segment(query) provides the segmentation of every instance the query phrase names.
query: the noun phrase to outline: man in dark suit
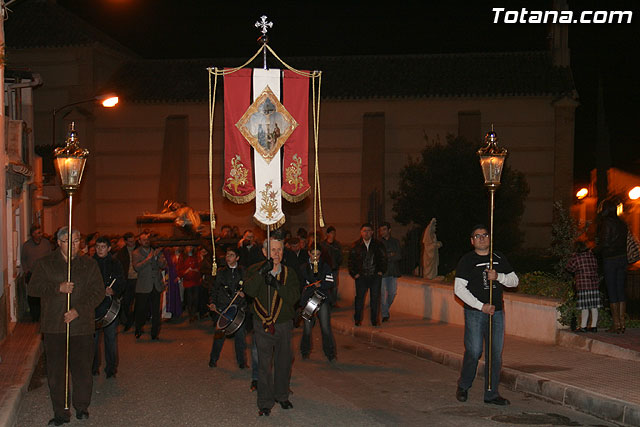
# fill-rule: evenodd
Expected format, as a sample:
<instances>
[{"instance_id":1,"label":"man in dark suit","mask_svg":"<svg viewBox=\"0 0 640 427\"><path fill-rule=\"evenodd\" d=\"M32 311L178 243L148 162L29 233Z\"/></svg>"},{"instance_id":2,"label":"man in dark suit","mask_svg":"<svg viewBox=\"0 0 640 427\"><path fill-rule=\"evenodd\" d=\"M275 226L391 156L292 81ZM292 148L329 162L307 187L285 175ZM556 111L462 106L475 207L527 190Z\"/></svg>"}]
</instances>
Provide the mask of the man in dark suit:
<instances>
[{"instance_id":1,"label":"man in dark suit","mask_svg":"<svg viewBox=\"0 0 640 427\"><path fill-rule=\"evenodd\" d=\"M133 233L128 232L123 235L125 242L125 246L116 253L116 257L121 263L126 281L124 292L121 304L120 321L124 326L124 331L129 330L134 322L134 317L132 307L135 296L135 290L137 278L137 273L133 267L132 259L132 255L136 247L136 239Z\"/></svg>"}]
</instances>

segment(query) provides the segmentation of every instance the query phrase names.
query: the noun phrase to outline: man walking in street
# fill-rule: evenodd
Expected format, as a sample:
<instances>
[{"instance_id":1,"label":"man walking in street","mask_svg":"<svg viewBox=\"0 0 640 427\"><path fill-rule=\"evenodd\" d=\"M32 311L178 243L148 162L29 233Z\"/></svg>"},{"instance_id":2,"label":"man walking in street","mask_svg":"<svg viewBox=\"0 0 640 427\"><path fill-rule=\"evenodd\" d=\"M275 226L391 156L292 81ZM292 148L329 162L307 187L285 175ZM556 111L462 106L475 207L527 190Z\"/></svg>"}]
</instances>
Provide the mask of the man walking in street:
<instances>
[{"instance_id":1,"label":"man walking in street","mask_svg":"<svg viewBox=\"0 0 640 427\"><path fill-rule=\"evenodd\" d=\"M331 257L332 264L331 267L334 280L334 285L331 289L330 294L330 300L329 302L332 306L337 308L339 280L339 271L343 258L341 244L336 239L336 230L334 226L329 226L326 231L326 237L322 244Z\"/></svg>"},{"instance_id":2,"label":"man walking in street","mask_svg":"<svg viewBox=\"0 0 640 427\"><path fill-rule=\"evenodd\" d=\"M247 295L254 298L252 307L255 339L258 352L259 371L258 375L257 400L260 415L268 416L276 401L285 410L294 407L289 400L289 389L292 360L292 333L295 311L294 307L300 296L298 277L291 268L282 263L284 241L271 238L263 243L263 252L267 260L249 268L244 288Z\"/></svg>"},{"instance_id":3,"label":"man walking in street","mask_svg":"<svg viewBox=\"0 0 640 427\"><path fill-rule=\"evenodd\" d=\"M151 247L148 233L142 233L139 240L141 245L134 251L132 259L133 265L138 275L136 286L135 309L135 336L138 340L144 331L142 329L145 324L149 308L149 302L151 305L151 317L152 321L151 334L151 340L157 340L160 328L161 316L161 295L165 287L161 273L161 270L166 267L166 262L161 248L153 249Z\"/></svg>"},{"instance_id":4,"label":"man walking in street","mask_svg":"<svg viewBox=\"0 0 640 427\"><path fill-rule=\"evenodd\" d=\"M485 362L489 349L489 342L491 342L491 364L485 363L484 376L484 403L509 406L509 401L499 395L498 388L499 384L504 336L503 287L516 287L519 281L507 259L501 252L493 251L493 267L490 269L490 237L487 228L483 225L476 225L471 232L471 243L474 249L463 256L457 265L454 287L455 295L464 302L464 312L465 324L464 341L465 349L462 368L456 393L457 400L465 402L476 374L477 364L483 352L483 341L485 349ZM491 366L491 390L488 386L489 366ZM489 322L492 322L492 336L489 340ZM490 305L490 285L493 289L492 303Z\"/></svg>"},{"instance_id":5,"label":"man walking in street","mask_svg":"<svg viewBox=\"0 0 640 427\"><path fill-rule=\"evenodd\" d=\"M361 238L354 243L351 249L349 257L349 274L354 278L355 282L356 292L354 304L355 308L354 316L355 326L361 326L365 299L367 292L370 291L370 300L371 322L372 326L378 326L379 322L378 317L380 305L381 282L382 274L387 270L387 261L384 246L380 242L373 238L373 227L370 223L366 223L361 226L360 234Z\"/></svg>"},{"instance_id":6,"label":"man walking in street","mask_svg":"<svg viewBox=\"0 0 640 427\"><path fill-rule=\"evenodd\" d=\"M101 319L107 314L113 303L114 299L119 299L124 291L125 287L125 282L123 269L121 263L110 254L110 240L104 236L99 236L95 243L96 253L93 258L97 261L103 279L104 287L104 299L96 309L95 314L95 319ZM117 318L110 323L95 331L94 344L95 353L93 361L92 372L94 376L99 374L100 360L100 349L99 344L101 332L104 336L105 372L107 379L115 377L117 365L117 330L118 322Z\"/></svg>"},{"instance_id":7,"label":"man walking in street","mask_svg":"<svg viewBox=\"0 0 640 427\"><path fill-rule=\"evenodd\" d=\"M387 260L387 267L386 271L383 275L381 283L381 306L382 322L388 321L390 317L389 311L397 292L397 278L400 277L400 266L399 262L402 258L400 245L399 241L391 236L391 224L385 221L379 228L379 235L381 240L385 247Z\"/></svg>"},{"instance_id":8,"label":"man walking in street","mask_svg":"<svg viewBox=\"0 0 640 427\"><path fill-rule=\"evenodd\" d=\"M46 255L50 253L52 249L49 240L43 238L42 227L38 224L31 225L30 234L31 238L24 243L21 252L21 266L23 273L26 287L28 288L33 269L36 261ZM27 297L31 317L34 322L40 321L40 299L29 295Z\"/></svg>"},{"instance_id":9,"label":"man walking in street","mask_svg":"<svg viewBox=\"0 0 640 427\"><path fill-rule=\"evenodd\" d=\"M70 400L76 410L76 417L81 420L89 418L88 408L91 401L93 381L91 370L93 355L93 336L95 328L94 310L101 302L105 293L102 277L98 265L95 260L85 256L78 256L81 237L79 231L73 230L69 239L68 227L62 227L57 234L59 249L39 259L34 268L29 289L30 295L41 298L42 308L42 316L40 328L44 338L48 384L55 417L49 421L49 425L59 426L70 421L70 413L65 407L66 375L67 323L69 327L69 365L72 395ZM67 281L68 244L72 244L71 281ZM67 299L70 295L70 309L67 311Z\"/></svg>"},{"instance_id":10,"label":"man walking in street","mask_svg":"<svg viewBox=\"0 0 640 427\"><path fill-rule=\"evenodd\" d=\"M133 302L134 302L137 277L137 273L133 266L132 259L133 252L136 248L136 239L133 233L128 232L123 235L125 246L117 252L116 256L122 265L126 280L126 284L122 301L120 316L121 321L124 325L124 332L128 331L134 323L134 315L132 309Z\"/></svg>"}]
</instances>

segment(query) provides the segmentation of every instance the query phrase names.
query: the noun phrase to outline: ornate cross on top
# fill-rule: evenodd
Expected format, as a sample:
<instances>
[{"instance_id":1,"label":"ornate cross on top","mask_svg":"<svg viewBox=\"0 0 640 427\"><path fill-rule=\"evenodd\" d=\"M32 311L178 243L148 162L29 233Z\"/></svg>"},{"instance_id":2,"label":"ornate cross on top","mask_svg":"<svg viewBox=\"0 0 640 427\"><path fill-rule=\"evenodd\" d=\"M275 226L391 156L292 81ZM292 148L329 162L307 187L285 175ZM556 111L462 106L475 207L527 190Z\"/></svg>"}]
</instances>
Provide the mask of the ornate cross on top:
<instances>
[{"instance_id":1,"label":"ornate cross on top","mask_svg":"<svg viewBox=\"0 0 640 427\"><path fill-rule=\"evenodd\" d=\"M255 22L255 27L257 28L261 28L262 33L265 37L268 30L267 28L269 28L273 27L273 22L268 22L267 20L267 16L264 15L260 17L260 21Z\"/></svg>"}]
</instances>

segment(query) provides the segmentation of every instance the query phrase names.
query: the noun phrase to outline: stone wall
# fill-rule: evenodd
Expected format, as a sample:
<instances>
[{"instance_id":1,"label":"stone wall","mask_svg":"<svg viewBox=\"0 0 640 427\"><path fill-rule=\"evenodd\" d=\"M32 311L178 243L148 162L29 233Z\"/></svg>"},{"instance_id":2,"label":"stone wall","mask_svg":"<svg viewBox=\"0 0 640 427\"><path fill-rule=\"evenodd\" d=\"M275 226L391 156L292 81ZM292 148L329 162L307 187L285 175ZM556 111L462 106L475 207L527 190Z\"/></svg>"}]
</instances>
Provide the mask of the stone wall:
<instances>
[{"instance_id":1,"label":"stone wall","mask_svg":"<svg viewBox=\"0 0 640 427\"><path fill-rule=\"evenodd\" d=\"M400 277L398 281L397 295L391 309L391 317L395 311L452 324L464 325L463 303L454 296L453 284L410 277ZM558 316L556 308L560 303L553 299L509 292L504 292L505 330L506 334L512 335L549 344L556 344L557 331L563 327L556 321ZM354 281L348 274L347 269L340 269L339 291L341 300L352 302L355 295L355 286Z\"/></svg>"}]
</instances>

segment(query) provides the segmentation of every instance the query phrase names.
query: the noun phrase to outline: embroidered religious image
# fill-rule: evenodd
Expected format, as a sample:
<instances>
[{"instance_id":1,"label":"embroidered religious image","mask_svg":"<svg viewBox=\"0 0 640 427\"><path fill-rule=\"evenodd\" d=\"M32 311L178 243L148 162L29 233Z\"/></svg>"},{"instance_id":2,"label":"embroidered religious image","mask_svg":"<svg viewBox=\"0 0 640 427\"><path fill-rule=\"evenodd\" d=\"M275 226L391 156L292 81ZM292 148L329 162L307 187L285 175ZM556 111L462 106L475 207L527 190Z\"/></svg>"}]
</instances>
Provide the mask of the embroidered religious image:
<instances>
[{"instance_id":1,"label":"embroidered religious image","mask_svg":"<svg viewBox=\"0 0 640 427\"><path fill-rule=\"evenodd\" d=\"M252 147L269 163L275 155L281 148L298 125L296 121L284 107L270 89L268 85L260 95L247 110L241 118L235 125Z\"/></svg>"}]
</instances>

